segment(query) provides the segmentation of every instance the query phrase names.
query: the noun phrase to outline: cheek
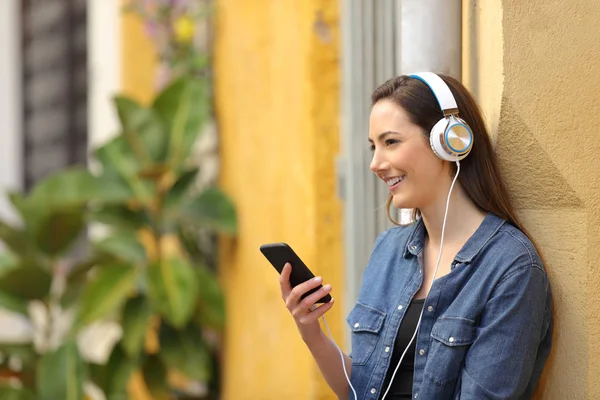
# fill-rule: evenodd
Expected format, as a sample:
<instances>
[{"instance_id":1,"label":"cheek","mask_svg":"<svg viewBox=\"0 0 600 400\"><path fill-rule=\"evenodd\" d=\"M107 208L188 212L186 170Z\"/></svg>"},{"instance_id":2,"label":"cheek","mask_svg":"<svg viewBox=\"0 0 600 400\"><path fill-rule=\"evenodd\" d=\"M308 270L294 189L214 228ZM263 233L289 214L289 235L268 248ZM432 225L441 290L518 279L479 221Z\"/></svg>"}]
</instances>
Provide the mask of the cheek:
<instances>
[{"instance_id":1,"label":"cheek","mask_svg":"<svg viewBox=\"0 0 600 400\"><path fill-rule=\"evenodd\" d=\"M416 160L411 167L410 176L411 174L411 184L420 191L427 192L433 190L437 190L444 174L442 161L435 157L430 157L423 155L420 159Z\"/></svg>"}]
</instances>

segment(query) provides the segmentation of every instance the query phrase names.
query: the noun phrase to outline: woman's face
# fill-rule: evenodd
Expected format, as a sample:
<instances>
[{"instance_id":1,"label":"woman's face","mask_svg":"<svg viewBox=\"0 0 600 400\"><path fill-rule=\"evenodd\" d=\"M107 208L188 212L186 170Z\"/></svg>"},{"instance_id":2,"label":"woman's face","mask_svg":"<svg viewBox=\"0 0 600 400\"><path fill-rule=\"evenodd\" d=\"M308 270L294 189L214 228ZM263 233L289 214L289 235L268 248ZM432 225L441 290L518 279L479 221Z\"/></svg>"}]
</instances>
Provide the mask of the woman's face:
<instances>
[{"instance_id":1,"label":"woman's face","mask_svg":"<svg viewBox=\"0 0 600 400\"><path fill-rule=\"evenodd\" d=\"M376 175L386 183L393 197L392 203L397 208L418 208L422 210L437 200L440 193L447 189L448 174L444 166L444 162L435 155L431 149L427 138L421 128L411 122L409 117L405 110L391 101L384 99L376 103L373 107L370 115L369 138L373 152L373 156L370 168Z\"/></svg>"}]
</instances>

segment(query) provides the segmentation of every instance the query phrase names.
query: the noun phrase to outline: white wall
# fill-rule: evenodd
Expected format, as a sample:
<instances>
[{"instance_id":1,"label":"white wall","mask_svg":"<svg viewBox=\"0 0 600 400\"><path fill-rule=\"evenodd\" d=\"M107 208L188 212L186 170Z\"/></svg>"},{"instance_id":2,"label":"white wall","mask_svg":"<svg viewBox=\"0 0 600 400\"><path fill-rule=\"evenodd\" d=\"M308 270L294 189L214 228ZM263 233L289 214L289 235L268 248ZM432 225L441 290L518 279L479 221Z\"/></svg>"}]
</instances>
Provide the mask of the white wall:
<instances>
[{"instance_id":1,"label":"white wall","mask_svg":"<svg viewBox=\"0 0 600 400\"><path fill-rule=\"evenodd\" d=\"M120 20L121 0L88 0L88 60L89 78L88 107L89 146L92 148L105 141L113 135L118 130L118 119L112 104L111 98L120 91L121 85L121 39L121 24Z\"/></svg>"},{"instance_id":2,"label":"white wall","mask_svg":"<svg viewBox=\"0 0 600 400\"><path fill-rule=\"evenodd\" d=\"M0 5L0 218L5 218L13 215L11 206L5 195L6 191L22 188L22 102L21 97L22 81L21 77L20 20L19 12L20 0L1 0Z\"/></svg>"},{"instance_id":3,"label":"white wall","mask_svg":"<svg viewBox=\"0 0 600 400\"><path fill-rule=\"evenodd\" d=\"M119 93L121 89L121 0L87 0L88 14L88 29L87 33L88 47L88 146L90 150L95 148L107 140L117 132L119 126L118 117L112 103L112 97ZM114 344L120 337L122 333L118 325L108 322L98 322L84 331L79 337L80 349L86 359L99 363L105 362ZM95 238L107 234L102 226L92 226L90 230L90 237ZM95 167L92 162L89 167Z\"/></svg>"}]
</instances>

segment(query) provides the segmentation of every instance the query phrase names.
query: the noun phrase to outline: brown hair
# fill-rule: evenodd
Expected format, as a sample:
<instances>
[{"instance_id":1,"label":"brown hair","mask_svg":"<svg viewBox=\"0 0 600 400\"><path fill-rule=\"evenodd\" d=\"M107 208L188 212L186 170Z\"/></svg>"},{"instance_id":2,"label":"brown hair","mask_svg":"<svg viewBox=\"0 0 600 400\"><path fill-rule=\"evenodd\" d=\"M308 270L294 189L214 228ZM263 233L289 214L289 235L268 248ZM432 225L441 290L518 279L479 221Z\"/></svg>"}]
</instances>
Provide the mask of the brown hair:
<instances>
[{"instance_id":1,"label":"brown hair","mask_svg":"<svg viewBox=\"0 0 600 400\"><path fill-rule=\"evenodd\" d=\"M499 169L495 153L479 107L469 92L458 80L446 75L437 74L443 79L450 89L457 103L460 118L467 122L473 132L473 146L468 156L461 161L461 170L458 180L465 192L476 205L483 210L494 214L508 221L523 232L532 242L546 267L545 260L536 243L524 226L517 214ZM422 128L427 138L434 124L443 118L443 114L433 93L425 83L417 79L403 75L390 79L377 88L371 95L372 105L383 99L390 100L404 109L409 116L412 122ZM387 198L386 207L388 217L395 225L400 225L390 214L392 195ZM419 209L413 209L412 219L416 220L420 214ZM536 397L541 395L539 385ZM541 381L545 381L547 377L542 377ZM551 313L555 315L554 306ZM452 164L454 171L456 167Z\"/></svg>"},{"instance_id":2,"label":"brown hair","mask_svg":"<svg viewBox=\"0 0 600 400\"><path fill-rule=\"evenodd\" d=\"M478 106L466 88L455 79L449 76L439 74L449 87L457 103L460 117L468 123L473 133L474 144L468 156L461 161L461 171L458 180L467 195L481 209L492 213L508 221L525 232L512 203L508 191L500 173L492 144ZM372 95L372 105L383 99L391 100L406 111L412 122L422 128L427 139L432 128L443 116L436 99L433 93L426 84L417 79L406 76L398 76L387 81L377 88ZM386 205L388 216L393 223L400 224L391 217L390 210L392 197L390 193ZM413 209L413 220L418 218L420 213L419 209Z\"/></svg>"}]
</instances>

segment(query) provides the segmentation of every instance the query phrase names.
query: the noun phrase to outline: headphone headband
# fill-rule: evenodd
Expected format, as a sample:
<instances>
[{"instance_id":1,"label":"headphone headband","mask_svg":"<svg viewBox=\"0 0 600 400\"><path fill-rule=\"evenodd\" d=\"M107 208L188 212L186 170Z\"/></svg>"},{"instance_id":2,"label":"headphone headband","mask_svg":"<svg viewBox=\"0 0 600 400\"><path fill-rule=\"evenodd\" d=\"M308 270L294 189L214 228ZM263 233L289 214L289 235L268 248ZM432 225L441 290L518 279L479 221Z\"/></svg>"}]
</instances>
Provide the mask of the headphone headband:
<instances>
[{"instance_id":1,"label":"headphone headband","mask_svg":"<svg viewBox=\"0 0 600 400\"><path fill-rule=\"evenodd\" d=\"M450 89L443 79L436 74L431 72L418 72L407 76L420 80L427 85L434 95L444 116L431 129L429 134L430 144L433 151L439 158L448 161L459 161L468 155L471 149L473 142L473 135L471 129L466 122L458 117L458 107L455 99Z\"/></svg>"},{"instance_id":2,"label":"headphone headband","mask_svg":"<svg viewBox=\"0 0 600 400\"><path fill-rule=\"evenodd\" d=\"M427 84L430 89L433 93L437 100L441 110L444 114L446 116L458 113L458 108L455 99L446 83L437 75L431 72L418 72L420 73L409 74L410 77L418 79Z\"/></svg>"}]
</instances>

